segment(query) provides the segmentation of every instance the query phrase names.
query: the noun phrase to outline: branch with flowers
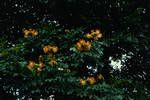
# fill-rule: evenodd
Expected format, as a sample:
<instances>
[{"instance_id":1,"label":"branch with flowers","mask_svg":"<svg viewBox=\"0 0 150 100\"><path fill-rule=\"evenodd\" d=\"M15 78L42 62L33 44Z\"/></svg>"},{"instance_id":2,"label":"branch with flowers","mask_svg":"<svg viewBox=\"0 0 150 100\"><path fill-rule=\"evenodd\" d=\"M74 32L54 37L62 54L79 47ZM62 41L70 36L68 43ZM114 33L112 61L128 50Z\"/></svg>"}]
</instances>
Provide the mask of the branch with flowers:
<instances>
[{"instance_id":1,"label":"branch with flowers","mask_svg":"<svg viewBox=\"0 0 150 100\"><path fill-rule=\"evenodd\" d=\"M31 98L36 99L43 98L48 99L49 95L54 95L56 99L58 95L69 96L73 96L73 98L84 100L97 100L101 98L121 98L128 99L131 97L126 97L126 91L123 90L124 87L129 87L125 85L127 84L131 87L133 84L131 80L121 79L117 80L116 76L111 75L109 80L107 78L103 71L104 64L103 59L104 55L103 53L104 47L106 47L109 43L106 42L104 38L104 32L102 32L102 29L91 29L87 31L83 28L71 29L66 29L55 27L50 25L48 26L41 26L35 29L33 28L23 29L22 34L24 35L18 42L14 47L8 48L3 45L4 48L6 48L0 55L4 59L0 63L1 68L0 72L2 73L2 80L3 78L2 85L6 88L2 88L6 91L11 91L9 92L18 98L26 97L26 99ZM19 94L15 94L17 90ZM6 78L10 75L9 79Z\"/></svg>"}]
</instances>

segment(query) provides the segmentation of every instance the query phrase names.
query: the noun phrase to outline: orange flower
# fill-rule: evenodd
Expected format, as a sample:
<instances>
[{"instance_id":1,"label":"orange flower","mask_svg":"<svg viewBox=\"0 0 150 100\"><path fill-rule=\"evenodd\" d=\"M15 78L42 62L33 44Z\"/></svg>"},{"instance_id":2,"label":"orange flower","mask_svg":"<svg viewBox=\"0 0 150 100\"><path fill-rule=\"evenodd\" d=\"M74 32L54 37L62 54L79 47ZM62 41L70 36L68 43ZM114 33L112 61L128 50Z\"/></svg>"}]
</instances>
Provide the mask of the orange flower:
<instances>
[{"instance_id":1,"label":"orange flower","mask_svg":"<svg viewBox=\"0 0 150 100\"><path fill-rule=\"evenodd\" d=\"M32 32L32 36L37 36L38 34L38 32L34 29L32 29L31 34Z\"/></svg>"},{"instance_id":2,"label":"orange flower","mask_svg":"<svg viewBox=\"0 0 150 100\"><path fill-rule=\"evenodd\" d=\"M86 43L86 49L89 50L90 50L91 46L91 44L88 40Z\"/></svg>"},{"instance_id":3,"label":"orange flower","mask_svg":"<svg viewBox=\"0 0 150 100\"><path fill-rule=\"evenodd\" d=\"M86 41L82 39L80 40L78 40L80 41L76 43L76 46L79 51L89 51L91 47L91 43L88 41Z\"/></svg>"},{"instance_id":4,"label":"orange flower","mask_svg":"<svg viewBox=\"0 0 150 100\"><path fill-rule=\"evenodd\" d=\"M55 59L51 59L50 62L51 67L52 66L57 64L56 60Z\"/></svg>"},{"instance_id":5,"label":"orange flower","mask_svg":"<svg viewBox=\"0 0 150 100\"><path fill-rule=\"evenodd\" d=\"M79 41L80 44L85 44L86 43L85 40L81 39Z\"/></svg>"},{"instance_id":6,"label":"orange flower","mask_svg":"<svg viewBox=\"0 0 150 100\"><path fill-rule=\"evenodd\" d=\"M58 51L58 47L56 46L46 45L48 46L44 46L43 49L44 53L57 53Z\"/></svg>"},{"instance_id":7,"label":"orange flower","mask_svg":"<svg viewBox=\"0 0 150 100\"><path fill-rule=\"evenodd\" d=\"M38 35L38 31L37 31L34 29L29 28L31 29L26 30L28 29L23 29L24 37L26 38L30 36L37 36Z\"/></svg>"},{"instance_id":8,"label":"orange flower","mask_svg":"<svg viewBox=\"0 0 150 100\"><path fill-rule=\"evenodd\" d=\"M81 43L79 41L76 45L78 50L81 51L83 50L82 47Z\"/></svg>"},{"instance_id":9,"label":"orange flower","mask_svg":"<svg viewBox=\"0 0 150 100\"><path fill-rule=\"evenodd\" d=\"M87 84L87 80L83 79L80 79L80 85L82 85L82 86Z\"/></svg>"},{"instance_id":10,"label":"orange flower","mask_svg":"<svg viewBox=\"0 0 150 100\"><path fill-rule=\"evenodd\" d=\"M50 45L47 45L47 46L49 50L49 52L52 52L52 48L54 48Z\"/></svg>"},{"instance_id":11,"label":"orange flower","mask_svg":"<svg viewBox=\"0 0 150 100\"><path fill-rule=\"evenodd\" d=\"M86 36L86 38L91 39L92 37L93 36L89 33L87 33Z\"/></svg>"},{"instance_id":12,"label":"orange flower","mask_svg":"<svg viewBox=\"0 0 150 100\"><path fill-rule=\"evenodd\" d=\"M102 37L102 34L97 34L94 38L94 40L97 40Z\"/></svg>"},{"instance_id":13,"label":"orange flower","mask_svg":"<svg viewBox=\"0 0 150 100\"><path fill-rule=\"evenodd\" d=\"M96 81L94 77L88 77L87 79L88 83L92 85L92 84L96 83Z\"/></svg>"},{"instance_id":14,"label":"orange flower","mask_svg":"<svg viewBox=\"0 0 150 100\"><path fill-rule=\"evenodd\" d=\"M35 64L35 62L33 61L29 61L29 64L27 66L28 69L32 70L34 68Z\"/></svg>"},{"instance_id":15,"label":"orange flower","mask_svg":"<svg viewBox=\"0 0 150 100\"><path fill-rule=\"evenodd\" d=\"M102 37L102 34L99 29L94 30L92 33L91 33L93 37L94 40L97 40Z\"/></svg>"},{"instance_id":16,"label":"orange flower","mask_svg":"<svg viewBox=\"0 0 150 100\"><path fill-rule=\"evenodd\" d=\"M95 32L96 34L100 34L102 32L98 29L96 29Z\"/></svg>"},{"instance_id":17,"label":"orange flower","mask_svg":"<svg viewBox=\"0 0 150 100\"><path fill-rule=\"evenodd\" d=\"M44 46L43 49L44 53L48 53L49 49L48 46Z\"/></svg>"},{"instance_id":18,"label":"orange flower","mask_svg":"<svg viewBox=\"0 0 150 100\"><path fill-rule=\"evenodd\" d=\"M23 30L24 34L24 37L27 38L29 34L29 31L27 30Z\"/></svg>"},{"instance_id":19,"label":"orange flower","mask_svg":"<svg viewBox=\"0 0 150 100\"><path fill-rule=\"evenodd\" d=\"M97 40L102 37L102 34L100 30L98 29L94 30L91 30L91 33L88 33L86 34L86 38L91 39Z\"/></svg>"},{"instance_id":20,"label":"orange flower","mask_svg":"<svg viewBox=\"0 0 150 100\"><path fill-rule=\"evenodd\" d=\"M58 47L54 46L52 48L53 53L57 53L58 51Z\"/></svg>"}]
</instances>

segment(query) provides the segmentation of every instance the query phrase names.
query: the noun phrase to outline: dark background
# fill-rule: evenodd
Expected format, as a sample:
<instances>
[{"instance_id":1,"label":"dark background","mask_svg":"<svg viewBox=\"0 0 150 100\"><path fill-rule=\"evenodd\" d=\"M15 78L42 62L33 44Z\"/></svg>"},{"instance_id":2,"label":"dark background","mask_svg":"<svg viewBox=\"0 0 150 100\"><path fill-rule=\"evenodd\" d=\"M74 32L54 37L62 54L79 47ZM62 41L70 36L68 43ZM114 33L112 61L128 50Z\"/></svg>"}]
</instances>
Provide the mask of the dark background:
<instances>
[{"instance_id":1,"label":"dark background","mask_svg":"<svg viewBox=\"0 0 150 100\"><path fill-rule=\"evenodd\" d=\"M105 31L106 35L109 35L115 33L124 31L125 32L132 32L136 34L150 30L149 29L149 24L148 20L149 16L149 1L147 0L135 0L137 1L131 0L1 0L0 3L0 36L6 36L9 40L13 40L12 41L21 36L22 28L32 27L36 27L40 22L46 23L50 21L56 20L57 21L62 25L60 26L64 26L67 28L77 27L84 26L91 28L92 27L100 27Z\"/></svg>"}]
</instances>

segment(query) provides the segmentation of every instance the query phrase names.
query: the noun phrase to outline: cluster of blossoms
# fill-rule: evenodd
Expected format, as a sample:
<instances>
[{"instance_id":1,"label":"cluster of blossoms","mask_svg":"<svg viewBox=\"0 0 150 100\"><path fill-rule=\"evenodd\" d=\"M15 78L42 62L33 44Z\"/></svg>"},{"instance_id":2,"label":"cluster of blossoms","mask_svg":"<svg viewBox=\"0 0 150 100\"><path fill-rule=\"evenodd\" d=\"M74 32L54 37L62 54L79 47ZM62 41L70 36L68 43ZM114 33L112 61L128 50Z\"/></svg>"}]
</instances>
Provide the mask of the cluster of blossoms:
<instances>
[{"instance_id":1,"label":"cluster of blossoms","mask_svg":"<svg viewBox=\"0 0 150 100\"><path fill-rule=\"evenodd\" d=\"M79 40L76 44L77 49L80 51L89 51L91 48L91 42L83 40L82 38L81 40Z\"/></svg>"},{"instance_id":2,"label":"cluster of blossoms","mask_svg":"<svg viewBox=\"0 0 150 100\"><path fill-rule=\"evenodd\" d=\"M27 38L31 36L33 37L38 35L38 31L37 31L34 29L29 28L31 29L26 30L28 29L23 29L24 37Z\"/></svg>"},{"instance_id":3,"label":"cluster of blossoms","mask_svg":"<svg viewBox=\"0 0 150 100\"><path fill-rule=\"evenodd\" d=\"M80 39L76 44L76 46L77 50L82 51L89 51L91 48L91 42L89 41L83 40L85 39ZM102 34L100 30L98 29L94 29L96 30L91 30L90 33L87 33L86 36L87 39L91 39L92 41L92 39L96 41L97 40L101 38L102 38Z\"/></svg>"},{"instance_id":4,"label":"cluster of blossoms","mask_svg":"<svg viewBox=\"0 0 150 100\"><path fill-rule=\"evenodd\" d=\"M49 55L50 60L49 64L53 66L53 65L57 64L55 57L55 55L54 54L58 52L58 47L57 46L47 45L43 47L43 49L44 53L48 53Z\"/></svg>"},{"instance_id":5,"label":"cluster of blossoms","mask_svg":"<svg viewBox=\"0 0 150 100\"><path fill-rule=\"evenodd\" d=\"M39 56L39 62L37 63L34 61L30 60L28 63L27 67L29 70L36 69L38 71L36 72L41 72L44 68L45 66L43 62L43 57L41 56Z\"/></svg>"},{"instance_id":6,"label":"cluster of blossoms","mask_svg":"<svg viewBox=\"0 0 150 100\"><path fill-rule=\"evenodd\" d=\"M57 46L47 45L43 47L43 52L48 54L50 59L49 65L50 64L52 66L56 64L57 64L55 57L55 55L54 54L58 52L58 47ZM43 58L40 54L39 58L39 62L37 64L36 62L32 60L28 61L27 69L28 68L30 70L36 69L38 71L36 72L41 72L44 68L45 66L43 62ZM34 37L38 35L38 31L34 29L29 28L31 29L26 30L28 29L23 29L24 37L27 38L31 36L32 37Z\"/></svg>"},{"instance_id":7,"label":"cluster of blossoms","mask_svg":"<svg viewBox=\"0 0 150 100\"><path fill-rule=\"evenodd\" d=\"M104 80L104 78L102 74L98 74L100 75L97 75L97 77L90 76L85 79L80 79L80 85L86 85L87 83L91 85L95 84L96 82L100 80Z\"/></svg>"},{"instance_id":8,"label":"cluster of blossoms","mask_svg":"<svg viewBox=\"0 0 150 100\"><path fill-rule=\"evenodd\" d=\"M43 47L43 49L44 53L57 53L58 51L58 47L56 46L47 45Z\"/></svg>"},{"instance_id":9,"label":"cluster of blossoms","mask_svg":"<svg viewBox=\"0 0 150 100\"><path fill-rule=\"evenodd\" d=\"M29 70L36 69L38 73L39 72L40 72L44 69L45 65L43 62L43 58L40 54L39 58L39 62L37 64L35 61L31 60L29 61L27 67ZM57 64L55 57L56 56L50 53L49 56L50 60L49 64L52 66ZM56 53L56 50L52 51ZM43 49L44 53L45 53L45 52Z\"/></svg>"},{"instance_id":10,"label":"cluster of blossoms","mask_svg":"<svg viewBox=\"0 0 150 100\"><path fill-rule=\"evenodd\" d=\"M90 39L99 40L97 39L102 38L102 34L100 30L98 29L94 29L96 30L91 30L91 32L86 34L86 38Z\"/></svg>"}]
</instances>

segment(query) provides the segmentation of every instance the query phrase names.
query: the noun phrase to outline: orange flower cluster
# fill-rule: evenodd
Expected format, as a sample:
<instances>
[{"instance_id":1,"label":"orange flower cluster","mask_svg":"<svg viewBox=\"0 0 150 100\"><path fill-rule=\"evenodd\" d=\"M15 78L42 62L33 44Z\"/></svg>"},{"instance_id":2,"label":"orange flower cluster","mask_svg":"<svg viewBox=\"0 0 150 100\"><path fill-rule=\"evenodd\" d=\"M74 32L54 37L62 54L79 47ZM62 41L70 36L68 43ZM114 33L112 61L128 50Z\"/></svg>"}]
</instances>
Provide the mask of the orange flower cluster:
<instances>
[{"instance_id":1,"label":"orange flower cluster","mask_svg":"<svg viewBox=\"0 0 150 100\"><path fill-rule=\"evenodd\" d=\"M48 63L52 66L57 64L55 57L55 55L54 54L58 52L58 47L56 46L47 45L43 47L43 49L44 53L48 53L50 57L50 62Z\"/></svg>"},{"instance_id":2,"label":"orange flower cluster","mask_svg":"<svg viewBox=\"0 0 150 100\"><path fill-rule=\"evenodd\" d=\"M96 79L93 77L88 77L87 80L88 83L91 84L91 85L96 83Z\"/></svg>"},{"instance_id":3,"label":"orange flower cluster","mask_svg":"<svg viewBox=\"0 0 150 100\"><path fill-rule=\"evenodd\" d=\"M102 74L99 74L99 76L98 74L96 78L91 76L89 77L86 78L88 79L80 79L80 85L82 85L82 86L87 84L87 83L91 85L95 84L98 80L104 80L104 78Z\"/></svg>"},{"instance_id":4,"label":"orange flower cluster","mask_svg":"<svg viewBox=\"0 0 150 100\"><path fill-rule=\"evenodd\" d=\"M96 79L93 77L89 77L86 79L80 79L80 85L86 85L88 82L91 86L92 85L96 83Z\"/></svg>"},{"instance_id":5,"label":"orange flower cluster","mask_svg":"<svg viewBox=\"0 0 150 100\"><path fill-rule=\"evenodd\" d=\"M98 29L94 30L91 30L91 33L88 33L86 34L86 38L91 39L97 40L102 37L102 34L100 30Z\"/></svg>"},{"instance_id":6,"label":"orange flower cluster","mask_svg":"<svg viewBox=\"0 0 150 100\"><path fill-rule=\"evenodd\" d=\"M42 56L39 56L39 63L35 63L34 61L30 60L27 66L27 67L29 70L33 70L35 67L37 70L37 72L41 72L45 66L43 62L42 61Z\"/></svg>"},{"instance_id":7,"label":"orange flower cluster","mask_svg":"<svg viewBox=\"0 0 150 100\"><path fill-rule=\"evenodd\" d=\"M23 29L24 37L27 38L30 36L34 36L33 37L38 35L38 31L37 31L34 29L33 29L29 28L31 29L26 30L28 29Z\"/></svg>"},{"instance_id":8,"label":"orange flower cluster","mask_svg":"<svg viewBox=\"0 0 150 100\"><path fill-rule=\"evenodd\" d=\"M37 68L37 71L40 72L43 70L44 66L44 65L45 64L41 63L38 64L31 60L31 62L30 60L27 66L27 68L30 70L34 70L32 69Z\"/></svg>"},{"instance_id":9,"label":"orange flower cluster","mask_svg":"<svg viewBox=\"0 0 150 100\"><path fill-rule=\"evenodd\" d=\"M43 49L44 53L57 53L58 51L58 47L56 46L46 45L48 46L44 46Z\"/></svg>"},{"instance_id":10,"label":"orange flower cluster","mask_svg":"<svg viewBox=\"0 0 150 100\"><path fill-rule=\"evenodd\" d=\"M86 41L82 39L80 40L76 43L77 50L78 49L80 51L89 51L91 48L91 43L88 41Z\"/></svg>"},{"instance_id":11,"label":"orange flower cluster","mask_svg":"<svg viewBox=\"0 0 150 100\"><path fill-rule=\"evenodd\" d=\"M30 60L27 66L28 69L32 70L34 68L35 64L35 62L31 60L31 62Z\"/></svg>"}]
</instances>

